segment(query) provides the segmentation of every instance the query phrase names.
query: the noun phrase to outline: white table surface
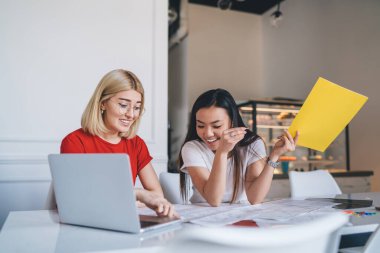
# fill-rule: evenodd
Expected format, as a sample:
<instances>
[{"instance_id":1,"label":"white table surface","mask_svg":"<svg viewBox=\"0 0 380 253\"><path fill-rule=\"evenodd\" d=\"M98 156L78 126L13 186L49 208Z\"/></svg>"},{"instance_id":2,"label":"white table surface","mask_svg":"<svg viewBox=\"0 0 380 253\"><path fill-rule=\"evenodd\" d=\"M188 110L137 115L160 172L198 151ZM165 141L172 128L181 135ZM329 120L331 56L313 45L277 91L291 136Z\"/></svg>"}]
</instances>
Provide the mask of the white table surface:
<instances>
[{"instance_id":1,"label":"white table surface","mask_svg":"<svg viewBox=\"0 0 380 253\"><path fill-rule=\"evenodd\" d=\"M40 211L33 211L11 212L8 217L0 233L0 252L36 252L40 253L61 252L68 252L115 251L139 248L139 252L145 248L160 246L171 240L182 228L192 225L186 224L167 230L140 235L131 234L120 232L61 224L60 225L57 212L53 210L42 210ZM350 216L351 226L347 226L341 229L341 234L349 234L373 231L377 227L380 222L380 213L376 215L363 217ZM374 200L374 205L380 206L380 193L372 193L359 193L347 195L341 195L342 198L350 197L354 199L370 199ZM371 211L375 208L366 208L364 209L353 209L356 211Z\"/></svg>"},{"instance_id":2,"label":"white table surface","mask_svg":"<svg viewBox=\"0 0 380 253\"><path fill-rule=\"evenodd\" d=\"M352 225L343 227L340 231L341 234L351 234L358 233L371 232L376 229L380 222L380 215L378 212L377 215L371 216L357 216L351 215L349 220ZM364 199L373 200L373 206L380 206L380 192L368 192L366 193L361 193L343 194L336 197L339 198L344 198L359 199L366 200ZM366 211L375 212L375 207L371 207L369 208L364 208L353 209L351 210L359 212L362 211Z\"/></svg>"},{"instance_id":3,"label":"white table surface","mask_svg":"<svg viewBox=\"0 0 380 253\"><path fill-rule=\"evenodd\" d=\"M62 224L60 224L58 215L55 210L42 210L38 211L27 211L11 212L7 218L0 235L0 252L36 252L40 253L61 252L80 252L103 251L119 250L123 249L156 246L162 245L165 241L170 240L181 227L181 225L172 228L168 230L147 233L142 235L138 235L114 231L98 229Z\"/></svg>"}]
</instances>

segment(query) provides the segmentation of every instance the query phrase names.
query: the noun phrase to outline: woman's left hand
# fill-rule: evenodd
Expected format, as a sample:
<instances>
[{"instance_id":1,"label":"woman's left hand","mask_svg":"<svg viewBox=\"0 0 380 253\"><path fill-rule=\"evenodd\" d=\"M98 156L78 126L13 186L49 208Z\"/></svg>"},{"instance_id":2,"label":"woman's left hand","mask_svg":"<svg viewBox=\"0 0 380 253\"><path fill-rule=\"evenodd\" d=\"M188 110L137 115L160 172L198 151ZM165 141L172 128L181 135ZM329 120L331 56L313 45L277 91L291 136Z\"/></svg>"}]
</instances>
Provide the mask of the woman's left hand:
<instances>
[{"instance_id":1,"label":"woman's left hand","mask_svg":"<svg viewBox=\"0 0 380 253\"><path fill-rule=\"evenodd\" d=\"M299 134L297 130L295 137L293 138L288 131L289 130L285 130L283 134L279 137L278 136L279 139L275 144L272 152L274 156L278 157L285 153L290 151L294 151L295 149Z\"/></svg>"}]
</instances>

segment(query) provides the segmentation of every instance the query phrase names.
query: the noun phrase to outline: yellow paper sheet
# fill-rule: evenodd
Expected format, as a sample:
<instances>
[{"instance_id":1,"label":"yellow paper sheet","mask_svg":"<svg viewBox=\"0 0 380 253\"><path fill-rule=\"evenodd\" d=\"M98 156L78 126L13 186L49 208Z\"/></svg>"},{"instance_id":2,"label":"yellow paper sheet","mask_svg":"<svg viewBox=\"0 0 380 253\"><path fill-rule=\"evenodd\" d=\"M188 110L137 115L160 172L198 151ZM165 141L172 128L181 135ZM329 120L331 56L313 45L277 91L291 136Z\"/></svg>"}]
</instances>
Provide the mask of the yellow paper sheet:
<instances>
[{"instance_id":1,"label":"yellow paper sheet","mask_svg":"<svg viewBox=\"0 0 380 253\"><path fill-rule=\"evenodd\" d=\"M290 133L293 137L298 129L300 135L297 144L298 145L324 152L325 150L348 124L366 102L369 98L340 86L320 77L317 81L300 110L293 121L289 129Z\"/></svg>"}]
</instances>

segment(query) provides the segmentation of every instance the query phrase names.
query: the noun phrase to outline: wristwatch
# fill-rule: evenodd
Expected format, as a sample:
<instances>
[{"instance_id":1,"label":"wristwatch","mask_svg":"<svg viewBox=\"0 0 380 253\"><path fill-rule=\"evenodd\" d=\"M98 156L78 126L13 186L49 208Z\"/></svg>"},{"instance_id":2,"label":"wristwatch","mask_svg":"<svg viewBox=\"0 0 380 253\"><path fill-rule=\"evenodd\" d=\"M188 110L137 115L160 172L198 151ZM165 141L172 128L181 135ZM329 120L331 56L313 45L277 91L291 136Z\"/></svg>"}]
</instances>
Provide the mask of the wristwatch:
<instances>
[{"instance_id":1,"label":"wristwatch","mask_svg":"<svg viewBox=\"0 0 380 253\"><path fill-rule=\"evenodd\" d=\"M280 164L280 162L274 162L269 159L269 158L268 156L267 163L268 165L274 168L277 168Z\"/></svg>"}]
</instances>

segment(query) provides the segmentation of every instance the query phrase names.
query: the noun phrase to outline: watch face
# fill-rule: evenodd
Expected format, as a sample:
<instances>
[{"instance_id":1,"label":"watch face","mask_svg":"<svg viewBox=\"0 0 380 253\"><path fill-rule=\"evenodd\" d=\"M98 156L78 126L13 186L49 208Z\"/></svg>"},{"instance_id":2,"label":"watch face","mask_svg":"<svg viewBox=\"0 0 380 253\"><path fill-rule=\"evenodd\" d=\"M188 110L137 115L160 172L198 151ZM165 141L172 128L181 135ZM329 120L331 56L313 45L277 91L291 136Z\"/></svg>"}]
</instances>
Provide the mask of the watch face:
<instances>
[{"instance_id":1,"label":"watch face","mask_svg":"<svg viewBox=\"0 0 380 253\"><path fill-rule=\"evenodd\" d=\"M268 159L268 163L271 167L276 168L279 166L280 162L274 162Z\"/></svg>"}]
</instances>

